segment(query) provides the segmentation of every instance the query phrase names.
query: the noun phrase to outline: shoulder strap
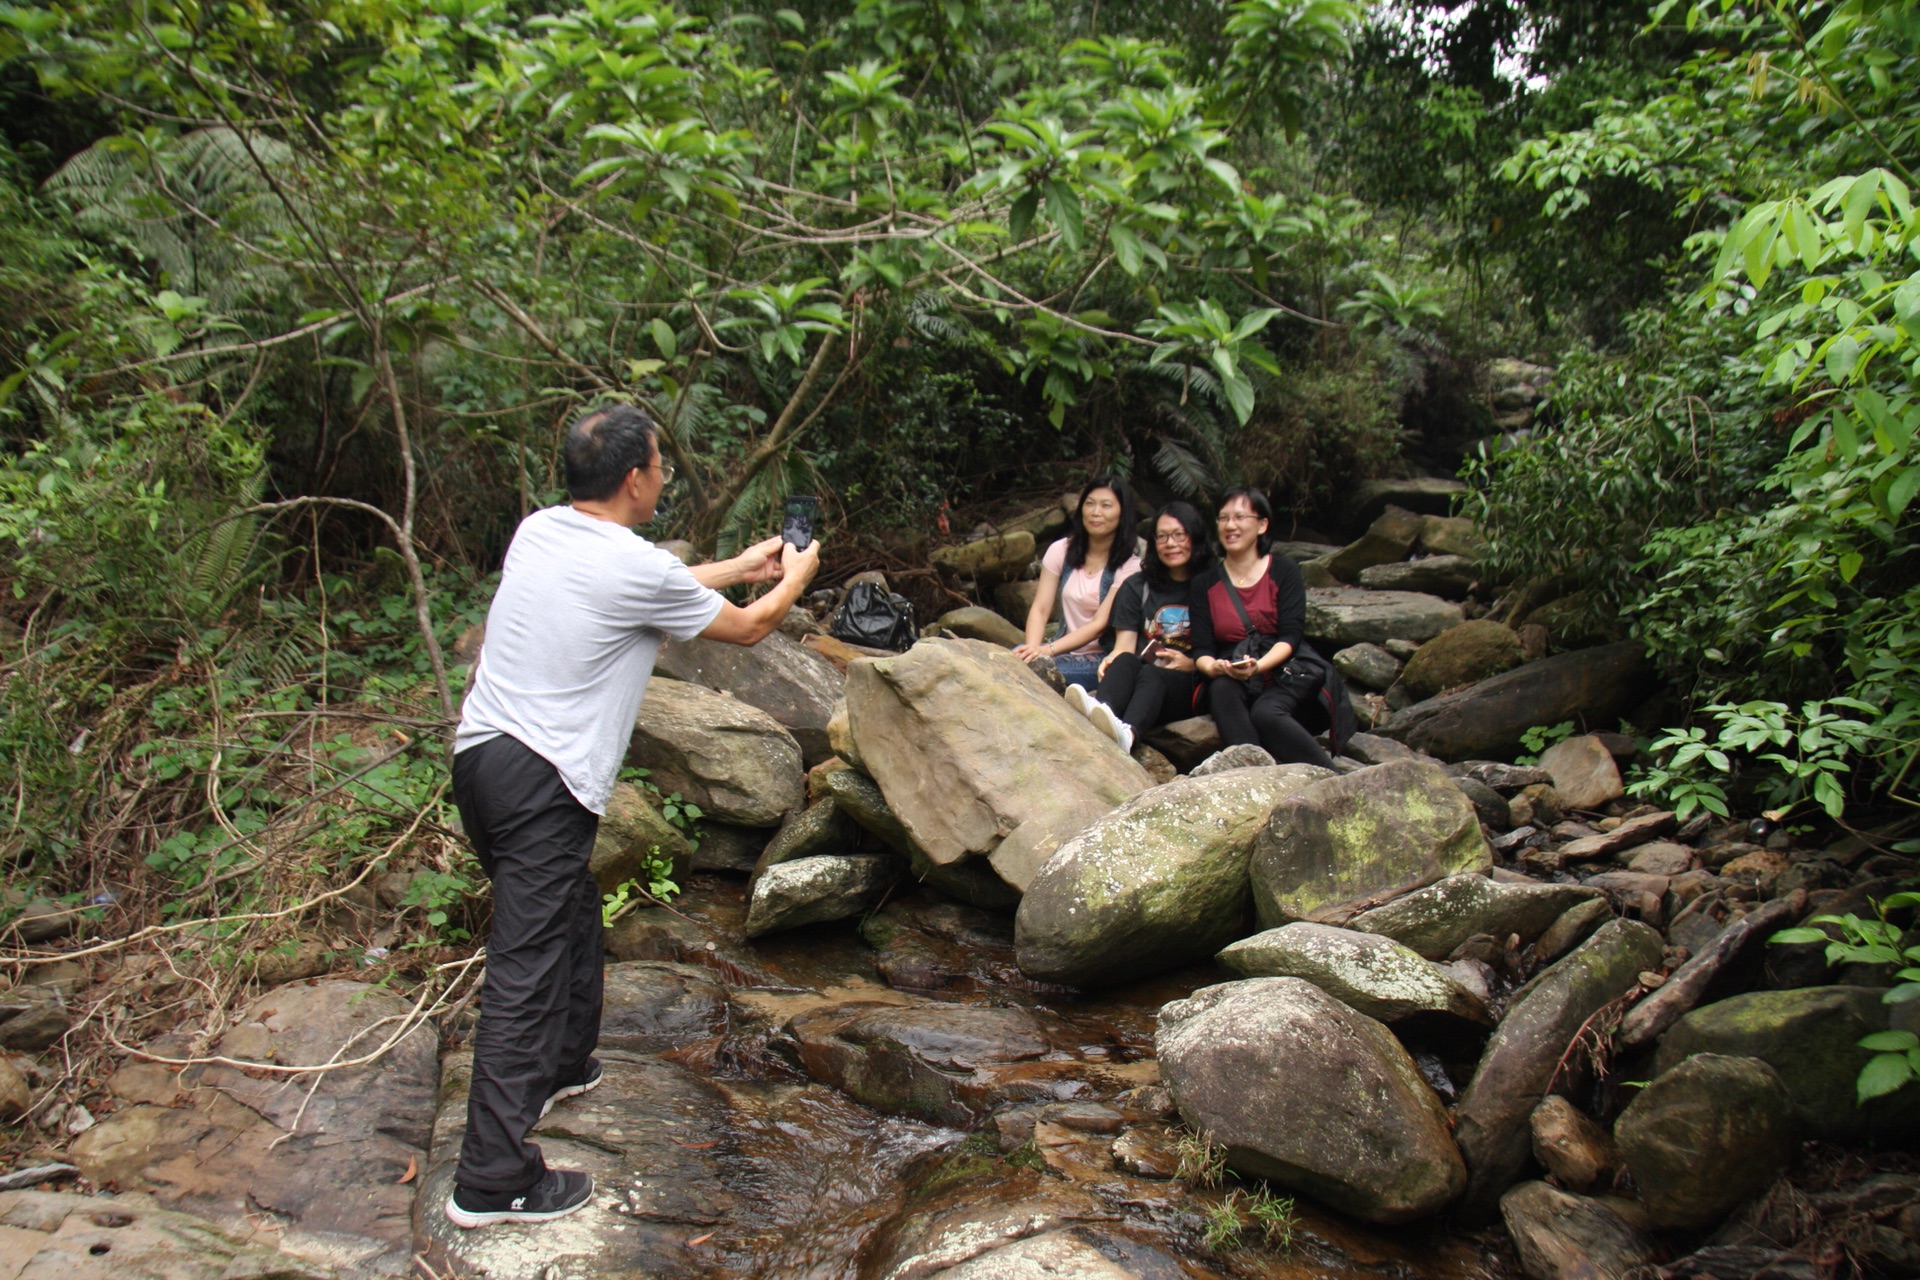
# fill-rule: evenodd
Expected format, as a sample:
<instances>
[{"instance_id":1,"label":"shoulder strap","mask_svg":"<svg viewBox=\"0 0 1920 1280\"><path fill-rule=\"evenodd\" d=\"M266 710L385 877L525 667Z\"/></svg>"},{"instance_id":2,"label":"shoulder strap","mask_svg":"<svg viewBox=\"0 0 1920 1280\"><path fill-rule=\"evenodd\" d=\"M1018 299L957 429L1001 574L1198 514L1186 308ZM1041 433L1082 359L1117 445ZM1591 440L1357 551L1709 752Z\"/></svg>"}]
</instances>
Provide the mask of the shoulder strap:
<instances>
[{"instance_id":1,"label":"shoulder strap","mask_svg":"<svg viewBox=\"0 0 1920 1280\"><path fill-rule=\"evenodd\" d=\"M1241 619L1246 635L1250 637L1256 634L1248 613L1241 598L1240 593L1223 564L1220 574L1220 579L1230 602Z\"/></svg>"}]
</instances>

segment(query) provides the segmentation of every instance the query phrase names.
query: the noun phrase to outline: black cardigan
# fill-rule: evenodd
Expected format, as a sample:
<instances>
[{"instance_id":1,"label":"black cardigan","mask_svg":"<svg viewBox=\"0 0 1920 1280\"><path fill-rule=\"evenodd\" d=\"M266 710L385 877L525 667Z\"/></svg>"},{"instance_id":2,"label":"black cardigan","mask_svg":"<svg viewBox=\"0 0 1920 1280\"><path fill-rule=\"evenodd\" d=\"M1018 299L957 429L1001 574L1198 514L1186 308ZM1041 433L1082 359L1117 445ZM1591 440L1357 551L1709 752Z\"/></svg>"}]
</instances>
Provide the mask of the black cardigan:
<instances>
[{"instance_id":1,"label":"black cardigan","mask_svg":"<svg viewBox=\"0 0 1920 1280\"><path fill-rule=\"evenodd\" d=\"M1277 587L1278 641L1288 643L1296 653L1303 648L1307 597L1302 577L1296 563L1281 554L1273 553L1270 557L1269 576ZM1231 645L1222 648L1215 638L1212 610L1214 587L1233 590L1223 562L1219 562L1194 579L1191 622L1194 658L1205 656L1224 659Z\"/></svg>"}]
</instances>

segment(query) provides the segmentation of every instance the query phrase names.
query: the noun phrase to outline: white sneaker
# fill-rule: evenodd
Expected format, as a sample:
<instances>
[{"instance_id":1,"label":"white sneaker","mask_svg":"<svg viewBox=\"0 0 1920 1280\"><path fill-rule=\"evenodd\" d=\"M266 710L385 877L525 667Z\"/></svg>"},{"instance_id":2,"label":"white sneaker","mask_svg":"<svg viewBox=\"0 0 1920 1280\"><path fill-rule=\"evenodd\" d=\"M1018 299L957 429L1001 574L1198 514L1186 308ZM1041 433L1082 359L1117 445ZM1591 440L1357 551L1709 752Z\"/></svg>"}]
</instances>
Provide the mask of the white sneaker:
<instances>
[{"instance_id":1,"label":"white sneaker","mask_svg":"<svg viewBox=\"0 0 1920 1280\"><path fill-rule=\"evenodd\" d=\"M1123 753L1130 754L1133 746L1133 734L1131 729L1109 705L1095 700L1088 714L1090 720L1119 746Z\"/></svg>"},{"instance_id":2,"label":"white sneaker","mask_svg":"<svg viewBox=\"0 0 1920 1280\"><path fill-rule=\"evenodd\" d=\"M1069 706L1083 716L1091 716L1094 701L1083 686L1076 684L1068 684L1064 692L1064 697Z\"/></svg>"}]
</instances>

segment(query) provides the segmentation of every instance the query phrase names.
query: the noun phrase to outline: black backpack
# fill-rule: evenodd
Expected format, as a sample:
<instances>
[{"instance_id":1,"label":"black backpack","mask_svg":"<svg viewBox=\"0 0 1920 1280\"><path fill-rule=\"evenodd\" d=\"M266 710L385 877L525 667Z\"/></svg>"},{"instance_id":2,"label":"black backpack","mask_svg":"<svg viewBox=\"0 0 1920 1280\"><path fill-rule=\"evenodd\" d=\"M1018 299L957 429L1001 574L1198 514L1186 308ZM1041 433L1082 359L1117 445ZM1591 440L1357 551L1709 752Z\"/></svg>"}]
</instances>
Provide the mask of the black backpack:
<instances>
[{"instance_id":1,"label":"black backpack","mask_svg":"<svg viewBox=\"0 0 1920 1280\"><path fill-rule=\"evenodd\" d=\"M829 631L834 638L858 646L899 651L910 647L918 639L912 604L902 596L885 592L877 583L859 582L850 588L844 601L831 620Z\"/></svg>"}]
</instances>

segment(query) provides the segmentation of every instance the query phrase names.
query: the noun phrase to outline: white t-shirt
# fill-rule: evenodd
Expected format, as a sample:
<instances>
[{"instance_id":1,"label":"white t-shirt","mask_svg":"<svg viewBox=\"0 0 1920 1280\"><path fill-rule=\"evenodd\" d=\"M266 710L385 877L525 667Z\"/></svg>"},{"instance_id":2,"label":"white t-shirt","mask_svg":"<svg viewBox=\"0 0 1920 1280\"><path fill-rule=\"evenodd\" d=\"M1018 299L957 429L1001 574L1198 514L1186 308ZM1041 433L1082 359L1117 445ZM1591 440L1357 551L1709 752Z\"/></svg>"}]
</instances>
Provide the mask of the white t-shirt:
<instances>
[{"instance_id":1,"label":"white t-shirt","mask_svg":"<svg viewBox=\"0 0 1920 1280\"><path fill-rule=\"evenodd\" d=\"M1064 635L1091 621L1101 603L1100 580L1105 568L1089 571L1085 565L1068 573L1065 568L1069 540L1061 538L1049 546L1043 555L1042 568L1061 577L1060 593ZM1140 570L1140 559L1135 553L1118 566L1113 581L1113 590ZM1097 655L1103 652L1098 637L1072 652L1078 655Z\"/></svg>"},{"instance_id":2,"label":"white t-shirt","mask_svg":"<svg viewBox=\"0 0 1920 1280\"><path fill-rule=\"evenodd\" d=\"M625 528L558 505L529 515L519 526L506 555L500 585L488 612L483 646L469 686L455 738L455 753L505 733L551 763L582 806L604 815L663 638L690 639L705 629L721 611L722 596L698 582L681 561Z\"/></svg>"}]
</instances>

